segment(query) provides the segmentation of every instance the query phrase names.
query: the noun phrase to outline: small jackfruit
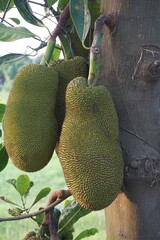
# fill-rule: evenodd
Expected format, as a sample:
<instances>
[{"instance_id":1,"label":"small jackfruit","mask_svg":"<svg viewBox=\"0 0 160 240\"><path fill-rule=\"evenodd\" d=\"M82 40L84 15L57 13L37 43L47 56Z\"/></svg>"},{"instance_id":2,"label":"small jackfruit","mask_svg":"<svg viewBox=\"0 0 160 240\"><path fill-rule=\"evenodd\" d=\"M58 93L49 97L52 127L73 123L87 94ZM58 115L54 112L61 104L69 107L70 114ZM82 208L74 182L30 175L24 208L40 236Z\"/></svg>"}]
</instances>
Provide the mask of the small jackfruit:
<instances>
[{"instance_id":1,"label":"small jackfruit","mask_svg":"<svg viewBox=\"0 0 160 240\"><path fill-rule=\"evenodd\" d=\"M54 112L56 96L58 87L58 73L52 68L36 64L30 64L23 67L16 76L11 90L8 99L4 116L3 126L4 132L4 143L10 158L16 167L27 172L33 172L42 169L50 160L54 150L58 137L58 130L57 123Z\"/></svg>"},{"instance_id":2,"label":"small jackfruit","mask_svg":"<svg viewBox=\"0 0 160 240\"><path fill-rule=\"evenodd\" d=\"M73 80L68 85L66 93L66 114L61 133L59 145L59 157L67 184L73 196L79 203L83 207L90 210L99 210L104 208L111 204L121 190L123 177L123 161L121 148L119 142L119 132L117 115L110 95L107 89L103 86L88 86L85 78L81 77Z\"/></svg>"},{"instance_id":3,"label":"small jackfruit","mask_svg":"<svg viewBox=\"0 0 160 240\"><path fill-rule=\"evenodd\" d=\"M58 125L59 135L60 135L62 125L64 120L65 114L65 95L67 86L70 81L75 78L78 77L82 76L83 77L87 77L88 73L88 66L85 58L77 56L72 59L68 59L60 61L55 61L50 65L58 72L59 78L59 84L56 102L55 109L55 114L57 121Z\"/></svg>"}]
</instances>

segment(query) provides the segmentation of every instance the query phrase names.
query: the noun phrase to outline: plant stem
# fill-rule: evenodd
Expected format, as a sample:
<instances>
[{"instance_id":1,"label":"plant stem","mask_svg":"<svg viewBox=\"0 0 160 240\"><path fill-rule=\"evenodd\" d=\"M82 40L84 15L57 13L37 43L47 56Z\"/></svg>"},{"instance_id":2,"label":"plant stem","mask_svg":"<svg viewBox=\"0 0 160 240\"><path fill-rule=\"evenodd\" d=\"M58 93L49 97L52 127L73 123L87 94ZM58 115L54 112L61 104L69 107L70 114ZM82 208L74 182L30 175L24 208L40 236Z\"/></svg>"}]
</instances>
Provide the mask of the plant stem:
<instances>
[{"instance_id":1,"label":"plant stem","mask_svg":"<svg viewBox=\"0 0 160 240\"><path fill-rule=\"evenodd\" d=\"M45 4L43 4L32 1L29 0L28 2L31 3L44 7L45 7Z\"/></svg>"},{"instance_id":2,"label":"plant stem","mask_svg":"<svg viewBox=\"0 0 160 240\"><path fill-rule=\"evenodd\" d=\"M64 55L66 59L70 59L74 57L75 55L72 49L71 45L71 41L69 35L68 37L65 31L65 27L68 20L70 16L69 7L69 3L68 3L65 8L63 12L63 18L61 13L61 15L58 15L60 14L56 11L55 11L53 7L51 7L49 8L52 13L56 19L58 23L60 19L61 22L61 33L59 34L59 38L63 47L64 53ZM45 4L47 4L47 1L45 0Z\"/></svg>"},{"instance_id":3,"label":"plant stem","mask_svg":"<svg viewBox=\"0 0 160 240\"><path fill-rule=\"evenodd\" d=\"M10 5L11 1L12 0L8 0L5 10L3 16L1 20L1 23L4 21L5 17Z\"/></svg>"},{"instance_id":4,"label":"plant stem","mask_svg":"<svg viewBox=\"0 0 160 240\"><path fill-rule=\"evenodd\" d=\"M88 84L89 86L96 85L98 82L99 76L100 60L100 44L102 35L100 32L99 34L95 34L93 40L91 47L90 54L90 65L89 69Z\"/></svg>"},{"instance_id":5,"label":"plant stem","mask_svg":"<svg viewBox=\"0 0 160 240\"><path fill-rule=\"evenodd\" d=\"M71 42L68 36L63 34L64 35L60 35L59 37L63 47L65 59L69 59L73 58L74 54L71 46Z\"/></svg>"},{"instance_id":6,"label":"plant stem","mask_svg":"<svg viewBox=\"0 0 160 240\"><path fill-rule=\"evenodd\" d=\"M48 41L45 53L42 59L40 64L43 65L47 65L49 62L56 44L56 38L59 36L62 40L62 37L65 31L64 30L65 27L68 20L70 16L69 7L69 3L68 3L65 8L61 14L57 25L53 32L52 31L50 39Z\"/></svg>"},{"instance_id":7,"label":"plant stem","mask_svg":"<svg viewBox=\"0 0 160 240\"><path fill-rule=\"evenodd\" d=\"M103 27L105 23L109 28L111 33L112 32L113 32L115 28L116 19L116 15L114 14L108 14L106 15L100 15L100 17L96 20L94 30L93 36L93 40L90 51L90 63L88 79L88 84L89 86L93 86L97 85L98 81L98 80L100 77L100 71L99 73L100 67L100 52L101 40L103 33Z\"/></svg>"},{"instance_id":8,"label":"plant stem","mask_svg":"<svg viewBox=\"0 0 160 240\"><path fill-rule=\"evenodd\" d=\"M71 194L69 190L61 190L56 192L55 191L55 195L57 195L57 197L54 202L45 208L36 212L31 213L24 215L22 215L15 217L0 218L0 222L7 221L12 221L24 219L39 215L40 214L46 212L47 212L52 209L57 205L70 196L71 196ZM60 193L59 195L56 193Z\"/></svg>"},{"instance_id":9,"label":"plant stem","mask_svg":"<svg viewBox=\"0 0 160 240\"><path fill-rule=\"evenodd\" d=\"M55 44L56 42L51 38L50 38L47 44L46 50L44 55L43 55L42 59L40 63L42 65L47 65L49 62L51 57L54 50Z\"/></svg>"}]
</instances>

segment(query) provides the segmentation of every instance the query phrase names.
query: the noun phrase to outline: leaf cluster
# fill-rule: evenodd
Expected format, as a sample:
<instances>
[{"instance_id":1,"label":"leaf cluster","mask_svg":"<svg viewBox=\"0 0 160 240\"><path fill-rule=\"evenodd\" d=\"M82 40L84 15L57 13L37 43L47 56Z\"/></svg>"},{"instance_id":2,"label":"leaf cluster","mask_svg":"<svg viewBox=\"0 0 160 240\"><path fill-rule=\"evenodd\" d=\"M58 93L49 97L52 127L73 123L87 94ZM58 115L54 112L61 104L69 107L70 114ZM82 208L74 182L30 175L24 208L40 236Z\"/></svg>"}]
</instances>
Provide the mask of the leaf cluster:
<instances>
[{"instance_id":1,"label":"leaf cluster","mask_svg":"<svg viewBox=\"0 0 160 240\"><path fill-rule=\"evenodd\" d=\"M65 37L60 37L63 53L70 50L72 47L72 40L69 35L70 31L74 28L79 38L80 42L85 47L84 43L87 36L92 24L93 26L92 19L96 19L99 14L100 8L100 1L98 0L63 0L44 0L44 4L38 1L18 0L14 0L10 1L5 0L0 3L0 16L2 15L1 19L0 28L0 41L5 42L10 42L18 40L25 38L31 38L35 39L40 42L39 47L35 48L29 47L36 55L38 51L46 46L46 41L41 40L41 36L39 36L25 27L20 26L21 24L21 19L17 17L11 18L7 18L7 12L14 7L24 20L29 23L35 26L48 29L48 36L45 36L47 40L51 34L49 30L47 25L44 24L44 19L48 19L54 22L59 20L59 16L69 2L69 6L71 21L68 28L64 28L65 33ZM8 63L11 59L16 60L26 56L30 56L32 52L28 53L29 54L14 53L0 57L0 64ZM37 15L32 9L33 4L40 5L43 9L45 13L44 15L40 17L40 14ZM52 60L56 60L59 56L59 52L57 48L55 48L53 54Z\"/></svg>"},{"instance_id":2,"label":"leaf cluster","mask_svg":"<svg viewBox=\"0 0 160 240\"><path fill-rule=\"evenodd\" d=\"M64 206L57 207L53 209L53 214L54 224L56 228L56 231L58 235L61 240L66 240L70 239L79 240L90 236L95 234L99 231L98 230L94 228L84 230L74 239L73 235L74 229L74 225L78 220L91 212L91 211L88 210L82 207L74 200L66 200L64 204ZM14 208L10 209L8 209L8 213L12 216L17 217L21 215L30 213L31 208L38 203L38 202L49 194L51 190L48 186L40 190L35 199L30 205L28 208L26 205L27 199L31 190L34 185L34 182L30 180L29 176L24 174L19 176L18 175L17 179L11 179L7 180L7 183L11 185L16 191L19 195L21 200L21 203L16 203L6 197L0 197L0 199L9 204L11 204L15 206ZM33 218L32 216L32 220L36 221L39 227L40 227L43 221L44 215L44 213L42 213ZM40 237L39 239L47 237L50 234L47 232L42 232L38 228L35 235Z\"/></svg>"}]
</instances>

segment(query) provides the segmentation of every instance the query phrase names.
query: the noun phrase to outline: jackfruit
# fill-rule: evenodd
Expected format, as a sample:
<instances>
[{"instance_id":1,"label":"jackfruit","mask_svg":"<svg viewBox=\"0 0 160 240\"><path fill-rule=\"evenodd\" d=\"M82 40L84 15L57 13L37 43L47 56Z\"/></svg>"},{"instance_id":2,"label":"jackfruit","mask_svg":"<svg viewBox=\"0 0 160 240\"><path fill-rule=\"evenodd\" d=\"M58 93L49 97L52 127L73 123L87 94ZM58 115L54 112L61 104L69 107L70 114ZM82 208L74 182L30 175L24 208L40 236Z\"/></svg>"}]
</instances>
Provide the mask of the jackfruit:
<instances>
[{"instance_id":1,"label":"jackfruit","mask_svg":"<svg viewBox=\"0 0 160 240\"><path fill-rule=\"evenodd\" d=\"M15 77L13 85L9 95L4 116L3 126L4 132L4 143L10 158L16 167L27 172L33 172L42 169L50 160L58 138L58 127L54 112L56 96L58 88L58 73L52 68L46 66L35 64L30 64L23 67Z\"/></svg>"},{"instance_id":2,"label":"jackfruit","mask_svg":"<svg viewBox=\"0 0 160 240\"><path fill-rule=\"evenodd\" d=\"M58 126L59 136L60 134L62 125L64 120L65 114L65 95L67 86L70 81L75 78L78 77L82 76L83 77L87 77L88 73L88 66L85 58L77 56L72 59L60 60L52 62L51 65L58 73L59 75L59 84L56 102L55 109L55 115L57 120Z\"/></svg>"},{"instance_id":3,"label":"jackfruit","mask_svg":"<svg viewBox=\"0 0 160 240\"><path fill-rule=\"evenodd\" d=\"M73 196L82 207L91 210L99 210L104 208L111 204L121 190L123 178L123 161L121 148L119 142L119 132L117 115L110 95L107 89L103 86L88 86L85 78L81 77L73 80L68 85L66 93L66 114L61 133L59 144L59 157L67 184Z\"/></svg>"}]
</instances>

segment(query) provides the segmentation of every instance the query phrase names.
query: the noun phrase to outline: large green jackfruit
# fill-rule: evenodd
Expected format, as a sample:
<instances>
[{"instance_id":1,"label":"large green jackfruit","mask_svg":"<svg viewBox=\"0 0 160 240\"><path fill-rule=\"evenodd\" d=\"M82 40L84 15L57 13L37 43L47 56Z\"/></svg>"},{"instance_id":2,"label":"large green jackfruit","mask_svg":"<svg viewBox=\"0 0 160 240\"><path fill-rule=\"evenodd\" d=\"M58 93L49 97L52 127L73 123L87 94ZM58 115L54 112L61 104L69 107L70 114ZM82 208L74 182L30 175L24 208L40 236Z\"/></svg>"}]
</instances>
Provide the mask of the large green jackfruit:
<instances>
[{"instance_id":1,"label":"large green jackfruit","mask_svg":"<svg viewBox=\"0 0 160 240\"><path fill-rule=\"evenodd\" d=\"M56 102L55 109L55 115L57 120L59 132L59 136L60 134L62 125L64 120L65 114L65 110L66 108L65 103L65 99L66 89L69 82L73 79L80 76L85 77L87 77L88 73L88 66L85 58L77 56L72 59L68 59L60 61L55 61L50 65L58 72L59 76L59 84Z\"/></svg>"},{"instance_id":2,"label":"large green jackfruit","mask_svg":"<svg viewBox=\"0 0 160 240\"><path fill-rule=\"evenodd\" d=\"M16 167L24 171L31 172L38 171L47 165L52 156L58 137L58 130L57 123L54 112L56 96L58 87L58 73L52 68L36 64L30 64L22 68L15 78L13 85L8 98L3 124L4 134L4 143L10 158Z\"/></svg>"},{"instance_id":3,"label":"large green jackfruit","mask_svg":"<svg viewBox=\"0 0 160 240\"><path fill-rule=\"evenodd\" d=\"M91 210L99 210L104 208L111 204L121 190L123 177L123 164L122 153L119 141L119 132L117 116L111 97L107 89L103 86L88 86L85 78L80 77L75 79L69 83L66 93L66 114L61 133L59 147L59 157L63 169L66 182L74 198L85 208Z\"/></svg>"}]
</instances>

